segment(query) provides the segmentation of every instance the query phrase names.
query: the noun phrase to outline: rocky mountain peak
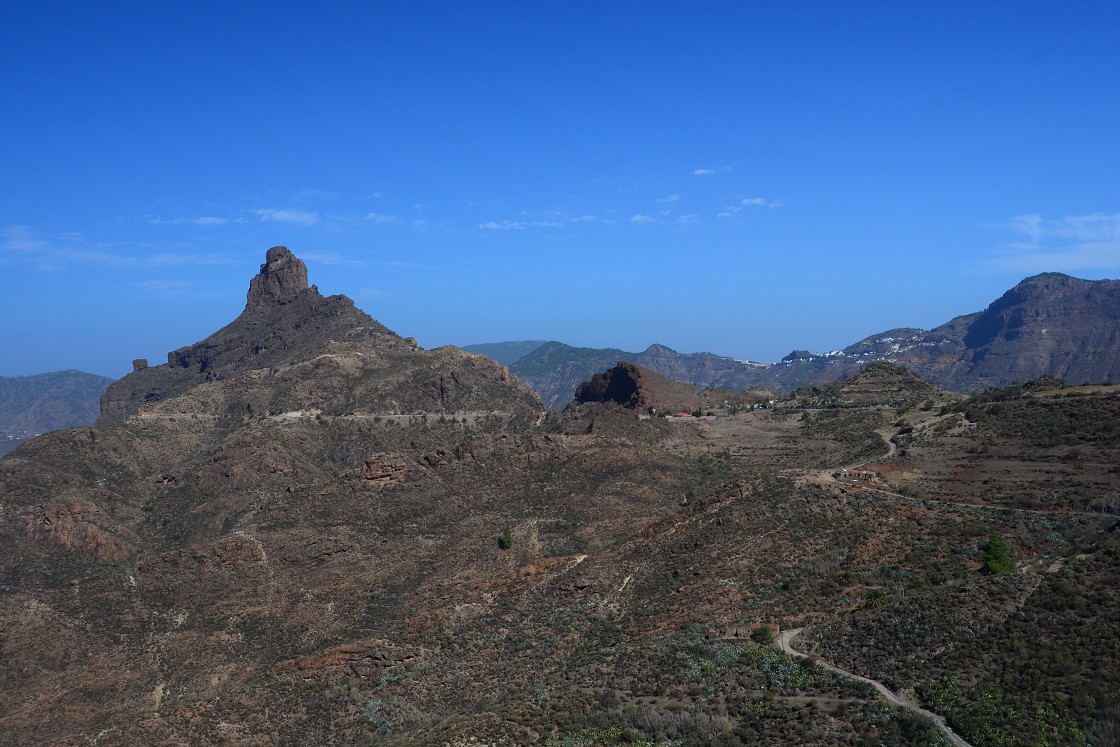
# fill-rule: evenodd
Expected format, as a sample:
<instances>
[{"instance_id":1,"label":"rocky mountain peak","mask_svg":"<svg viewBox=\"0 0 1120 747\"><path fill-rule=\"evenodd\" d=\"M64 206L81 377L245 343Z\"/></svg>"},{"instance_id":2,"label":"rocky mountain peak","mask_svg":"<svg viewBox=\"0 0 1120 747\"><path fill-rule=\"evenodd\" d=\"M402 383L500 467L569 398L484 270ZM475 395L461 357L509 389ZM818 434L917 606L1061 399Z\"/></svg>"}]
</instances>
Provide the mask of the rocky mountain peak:
<instances>
[{"instance_id":1,"label":"rocky mountain peak","mask_svg":"<svg viewBox=\"0 0 1120 747\"><path fill-rule=\"evenodd\" d=\"M246 310L270 306L277 303L286 303L308 289L308 275L306 265L284 246L276 246L269 249L266 254L266 262L260 266L260 272L251 280L247 298Z\"/></svg>"},{"instance_id":2,"label":"rocky mountain peak","mask_svg":"<svg viewBox=\"0 0 1120 747\"><path fill-rule=\"evenodd\" d=\"M282 413L316 412L328 416L353 416L356 411L393 415L411 413L504 412L511 417L536 418L540 413L540 400L494 362L449 347L425 352L412 339L403 339L358 309L343 295L322 296L314 285L308 286L306 265L284 247L272 247L250 285L247 307L238 317L203 340L169 352L166 364L151 366L136 365L133 372L111 385L102 396L100 425L123 422L134 416L157 417L186 414L201 415L234 425Z\"/></svg>"},{"instance_id":3,"label":"rocky mountain peak","mask_svg":"<svg viewBox=\"0 0 1120 747\"><path fill-rule=\"evenodd\" d=\"M575 392L575 398L579 403L598 402L612 402L633 409L639 409L646 405L647 396L642 385L642 369L633 363L622 361L612 368L602 373L597 373L588 381L580 385Z\"/></svg>"},{"instance_id":4,"label":"rocky mountain peak","mask_svg":"<svg viewBox=\"0 0 1120 747\"><path fill-rule=\"evenodd\" d=\"M655 342L649 346L642 354L642 355L650 357L661 356L676 356L680 354L668 347Z\"/></svg>"},{"instance_id":5,"label":"rocky mountain peak","mask_svg":"<svg viewBox=\"0 0 1120 747\"><path fill-rule=\"evenodd\" d=\"M315 286L309 286L306 265L284 246L269 248L258 274L251 279L245 309L236 319L203 340L168 352L167 364L154 366L134 365L134 371L109 387L102 398L100 423L119 421L137 413L141 405L150 404L179 396L198 384L225 378L252 370L288 366L323 352L333 344L363 341L379 344L394 344L400 338L354 307L353 302L344 296L323 297Z\"/></svg>"}]
</instances>

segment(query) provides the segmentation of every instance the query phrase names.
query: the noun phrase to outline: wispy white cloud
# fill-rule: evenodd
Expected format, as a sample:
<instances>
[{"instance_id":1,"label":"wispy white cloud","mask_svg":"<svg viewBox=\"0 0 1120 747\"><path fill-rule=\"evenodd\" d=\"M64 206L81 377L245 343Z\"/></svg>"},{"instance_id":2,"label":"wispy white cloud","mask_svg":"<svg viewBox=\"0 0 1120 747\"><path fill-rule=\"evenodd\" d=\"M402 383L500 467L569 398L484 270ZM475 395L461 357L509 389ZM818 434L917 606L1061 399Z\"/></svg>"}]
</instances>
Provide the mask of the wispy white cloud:
<instances>
[{"instance_id":1,"label":"wispy white cloud","mask_svg":"<svg viewBox=\"0 0 1120 747\"><path fill-rule=\"evenodd\" d=\"M699 216L694 214L684 214L677 217L676 220L677 223L691 223L699 221Z\"/></svg>"},{"instance_id":2,"label":"wispy white cloud","mask_svg":"<svg viewBox=\"0 0 1120 747\"><path fill-rule=\"evenodd\" d=\"M385 224L394 222L398 219L392 215L376 212L367 212L362 218L363 220L374 223L381 224Z\"/></svg>"},{"instance_id":3,"label":"wispy white cloud","mask_svg":"<svg viewBox=\"0 0 1120 747\"><path fill-rule=\"evenodd\" d=\"M1026 234L1030 244L1038 244L1041 240L1042 216L1039 214L1026 215L1016 216L1009 221L1006 227L1016 233Z\"/></svg>"},{"instance_id":4,"label":"wispy white cloud","mask_svg":"<svg viewBox=\"0 0 1120 747\"><path fill-rule=\"evenodd\" d=\"M187 224L186 223L203 226L215 226L233 222L231 219L217 216L202 216L194 218L153 216L149 215L147 219L148 224L154 226L171 226ZM240 222L244 222L243 218Z\"/></svg>"},{"instance_id":5,"label":"wispy white cloud","mask_svg":"<svg viewBox=\"0 0 1120 747\"><path fill-rule=\"evenodd\" d=\"M163 252L155 254L140 256L136 264L159 266L210 265L229 265L238 264L235 260L227 256L210 254Z\"/></svg>"},{"instance_id":6,"label":"wispy white cloud","mask_svg":"<svg viewBox=\"0 0 1120 747\"><path fill-rule=\"evenodd\" d=\"M578 216L575 216L568 219L568 223L596 222L600 220L599 218L593 215L582 215Z\"/></svg>"},{"instance_id":7,"label":"wispy white cloud","mask_svg":"<svg viewBox=\"0 0 1120 747\"><path fill-rule=\"evenodd\" d=\"M331 250L332 251L300 251L300 257L306 260L332 266L365 266L366 262L359 260L350 258L343 256L340 252Z\"/></svg>"},{"instance_id":8,"label":"wispy white cloud","mask_svg":"<svg viewBox=\"0 0 1120 747\"><path fill-rule=\"evenodd\" d=\"M679 194L674 193L657 199L656 202L660 204L665 204L678 202L681 199Z\"/></svg>"},{"instance_id":9,"label":"wispy white cloud","mask_svg":"<svg viewBox=\"0 0 1120 747\"><path fill-rule=\"evenodd\" d=\"M34 230L27 225L6 225L0 233L0 246L7 251L23 253L37 253L46 247L46 242L37 236Z\"/></svg>"},{"instance_id":10,"label":"wispy white cloud","mask_svg":"<svg viewBox=\"0 0 1120 747\"><path fill-rule=\"evenodd\" d=\"M498 221L492 220L478 225L480 228L488 230L521 230L531 227L556 228L566 225L564 221L553 218L529 221L520 221L506 220Z\"/></svg>"},{"instance_id":11,"label":"wispy white cloud","mask_svg":"<svg viewBox=\"0 0 1120 747\"><path fill-rule=\"evenodd\" d=\"M782 207L785 203L783 199L771 199L757 196L755 197L739 198L737 203L724 207L721 211L717 213L717 217L726 218L731 217L741 212L745 208L759 207L776 208Z\"/></svg>"},{"instance_id":12,"label":"wispy white cloud","mask_svg":"<svg viewBox=\"0 0 1120 747\"><path fill-rule=\"evenodd\" d=\"M279 222L306 227L314 224L318 221L318 217L317 213L307 211L291 209L259 209L254 212L261 222Z\"/></svg>"},{"instance_id":13,"label":"wispy white cloud","mask_svg":"<svg viewBox=\"0 0 1120 747\"><path fill-rule=\"evenodd\" d=\"M224 255L174 252L168 251L153 253L150 247L111 246L90 241L79 234L65 233L50 237L42 237L31 227L20 225L9 225L0 230L0 247L7 259L41 270L52 271L62 270L73 264L82 264L124 268L156 267L194 265L236 265L235 260Z\"/></svg>"},{"instance_id":14,"label":"wispy white cloud","mask_svg":"<svg viewBox=\"0 0 1120 747\"><path fill-rule=\"evenodd\" d=\"M490 220L484 223L479 224L479 228L490 230L522 230L527 226L526 222L505 220L501 221Z\"/></svg>"},{"instance_id":15,"label":"wispy white cloud","mask_svg":"<svg viewBox=\"0 0 1120 747\"><path fill-rule=\"evenodd\" d=\"M658 220L654 217L649 215L641 214L634 214L630 219L631 222L638 223L648 223L655 222Z\"/></svg>"},{"instance_id":16,"label":"wispy white cloud","mask_svg":"<svg viewBox=\"0 0 1120 747\"><path fill-rule=\"evenodd\" d=\"M1016 238L998 248L986 264L997 270L1030 273L1049 271L1120 270L1120 213L1113 214L1096 213L1078 216L1068 216L1058 219L1046 219L1040 213L1017 216L997 227L1013 234Z\"/></svg>"},{"instance_id":17,"label":"wispy white cloud","mask_svg":"<svg viewBox=\"0 0 1120 747\"><path fill-rule=\"evenodd\" d=\"M193 281L181 280L162 280L154 279L135 283L135 287L145 290L157 292L159 291L178 290L193 285Z\"/></svg>"},{"instance_id":18,"label":"wispy white cloud","mask_svg":"<svg viewBox=\"0 0 1120 747\"><path fill-rule=\"evenodd\" d=\"M717 173L714 169L706 168L694 168L692 172L692 176L712 176Z\"/></svg>"},{"instance_id":19,"label":"wispy white cloud","mask_svg":"<svg viewBox=\"0 0 1120 747\"><path fill-rule=\"evenodd\" d=\"M783 199L771 199L760 197L753 197L749 198L745 198L741 200L741 205L747 207L763 207L776 208L784 206L785 202Z\"/></svg>"}]
</instances>

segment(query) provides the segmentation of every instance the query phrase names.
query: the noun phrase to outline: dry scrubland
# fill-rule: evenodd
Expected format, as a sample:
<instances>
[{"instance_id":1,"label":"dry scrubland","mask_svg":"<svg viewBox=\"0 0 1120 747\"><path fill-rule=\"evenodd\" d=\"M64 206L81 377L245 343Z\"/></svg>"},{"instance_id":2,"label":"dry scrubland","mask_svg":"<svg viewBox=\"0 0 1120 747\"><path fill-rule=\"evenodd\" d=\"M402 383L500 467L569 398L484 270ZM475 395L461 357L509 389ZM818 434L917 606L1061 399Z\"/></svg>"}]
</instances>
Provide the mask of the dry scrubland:
<instances>
[{"instance_id":1,"label":"dry scrubland","mask_svg":"<svg viewBox=\"0 0 1120 747\"><path fill-rule=\"evenodd\" d=\"M368 339L332 340L330 331L368 320L350 307L279 286L277 304L254 309L281 343L291 313L315 308L325 330L322 345L298 348L287 362L254 369L238 353L243 325L188 352L214 362L210 378L160 370L140 375L176 391L146 404L135 380L112 390L113 422L50 434L19 447L0 466L0 743L76 745L527 744L709 744L947 745L931 722L889 705L870 688L778 651L767 639L772 625L807 628L798 641L823 659L886 683L943 714L972 745L1110 745L1120 730L1118 557L1116 388L1063 388L1049 380L968 399L943 392L890 365L873 365L848 382L800 392L771 406L709 421L639 419L634 411L598 402L553 415L495 363L451 349L424 351L380 328Z\"/></svg>"},{"instance_id":2,"label":"dry scrubland","mask_svg":"<svg viewBox=\"0 0 1120 747\"><path fill-rule=\"evenodd\" d=\"M791 658L750 637L753 624L810 625L801 642L819 656L899 689L944 714L974 744L1108 744L1116 729L1117 557L1112 415L1116 392L1073 389L926 402L878 406L802 394L773 407L707 422L638 421L633 412L596 404L523 427L428 416L405 423L318 415L223 425L191 415L137 420L111 429L60 432L25 446L1 466L7 490L39 491L23 514L24 535L4 554L2 720L17 742L80 744L104 730L119 743L294 744L320 742L441 744L470 736L555 744L680 743L930 744L939 738L930 723L879 701L868 688ZM1073 418L1092 438L1076 446L1020 431L1032 408ZM1017 565L1009 574L982 573L982 547L992 535L1006 539ZM1075 497L1050 485L1070 471L1069 447L1089 456ZM878 476L848 477L867 461ZM885 434L902 444L888 461Z\"/></svg>"}]
</instances>

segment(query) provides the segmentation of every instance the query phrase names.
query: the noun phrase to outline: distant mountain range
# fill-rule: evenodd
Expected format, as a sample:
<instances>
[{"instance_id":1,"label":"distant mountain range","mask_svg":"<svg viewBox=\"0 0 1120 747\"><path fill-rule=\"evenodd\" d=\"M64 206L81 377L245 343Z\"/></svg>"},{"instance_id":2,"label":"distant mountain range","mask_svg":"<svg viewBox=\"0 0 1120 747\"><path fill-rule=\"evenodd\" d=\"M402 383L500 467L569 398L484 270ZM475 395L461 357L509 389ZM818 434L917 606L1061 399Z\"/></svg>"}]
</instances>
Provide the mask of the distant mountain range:
<instances>
[{"instance_id":1,"label":"distant mountain range","mask_svg":"<svg viewBox=\"0 0 1120 747\"><path fill-rule=\"evenodd\" d=\"M638 353L609 348L578 348L558 342L525 341L468 345L466 350L491 356L540 394L549 409L561 409L571 400L578 384L621 361L629 361L686 384L732 390L764 387L781 391L843 379L874 360L903 364L923 378L953 391L973 391L1048 374L1074 383L1111 381L1120 378L1120 280L1088 281L1057 273L1045 273L1024 279L981 312L957 317L934 329L898 328L874 334L839 351L817 353L797 349L773 365L754 363L708 353L681 354L657 343Z\"/></svg>"},{"instance_id":2,"label":"distant mountain range","mask_svg":"<svg viewBox=\"0 0 1120 747\"><path fill-rule=\"evenodd\" d=\"M6 453L25 439L44 432L72 426L91 424L98 418L98 399L113 379L74 370L69 370L29 376L0 377L0 454Z\"/></svg>"},{"instance_id":3,"label":"distant mountain range","mask_svg":"<svg viewBox=\"0 0 1120 747\"><path fill-rule=\"evenodd\" d=\"M623 361L635 363L675 381L696 386L738 391L766 385L763 378L767 365L740 361L709 353L682 354L657 343L638 354L613 348L580 348L553 341L540 344L524 356L509 363L497 358L525 383L539 393L545 406L554 410L564 408L573 398L576 387L594 375ZM485 354L487 350L515 350L526 343L497 343L465 346L467 351Z\"/></svg>"},{"instance_id":4,"label":"distant mountain range","mask_svg":"<svg viewBox=\"0 0 1120 747\"><path fill-rule=\"evenodd\" d=\"M619 349L576 347L555 341L531 340L466 345L465 350L487 356L503 365L539 394L548 409L561 409L572 400L577 386L622 361L632 362L675 381L693 386L735 391L764 387L780 392L843 379L875 360L903 364L925 379L953 391L969 392L1050 374L1072 383L1120 381L1120 280L1087 281L1058 273L1045 273L1024 279L981 312L957 317L933 329L897 328L871 335L839 351L824 353L795 350L773 365L746 361L705 352L682 354L657 343L638 353ZM113 380L73 370L30 376L0 378L0 455L27 437L51 430L93 423L98 418L98 399ZM168 367L154 367L140 377L159 376L149 383L165 397L214 374L206 370L208 362L231 355L220 343L209 341L173 354L179 357ZM117 388L105 402L110 419L127 414L132 395ZM223 329L222 339L247 335L246 329Z\"/></svg>"}]
</instances>

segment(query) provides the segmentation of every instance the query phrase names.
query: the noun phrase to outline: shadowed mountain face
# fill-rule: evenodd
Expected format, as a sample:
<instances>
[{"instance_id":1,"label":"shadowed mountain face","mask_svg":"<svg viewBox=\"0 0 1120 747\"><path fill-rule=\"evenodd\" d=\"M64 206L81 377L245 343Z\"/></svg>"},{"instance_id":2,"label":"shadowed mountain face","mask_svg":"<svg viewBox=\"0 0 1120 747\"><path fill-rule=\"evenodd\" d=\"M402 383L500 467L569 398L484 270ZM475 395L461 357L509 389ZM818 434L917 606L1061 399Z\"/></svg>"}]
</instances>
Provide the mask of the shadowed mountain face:
<instances>
[{"instance_id":1,"label":"shadowed mountain face","mask_svg":"<svg viewBox=\"0 0 1120 747\"><path fill-rule=\"evenodd\" d=\"M92 424L98 416L99 398L113 379L72 370L30 376L0 377L0 454L5 453L27 437L61 428Z\"/></svg>"},{"instance_id":2,"label":"shadowed mountain face","mask_svg":"<svg viewBox=\"0 0 1120 747\"><path fill-rule=\"evenodd\" d=\"M967 351L961 365L951 368L945 377L948 382L967 382L974 388L1027 380L1043 375L1056 376L1072 383L1101 382L1120 379L1120 281L1087 281L1055 273L1049 273L1029 278L1007 292L969 325L962 339Z\"/></svg>"},{"instance_id":3,"label":"shadowed mountain face","mask_svg":"<svg viewBox=\"0 0 1120 747\"><path fill-rule=\"evenodd\" d=\"M1046 375L1056 376L1073 383L1102 383L1120 376L1120 281L1087 281L1053 272L1026 278L980 313L959 317L931 331L907 329L890 331L867 339L848 348L834 361L841 367L854 360L885 358L907 365L923 377L953 391L971 391L1023 381Z\"/></svg>"},{"instance_id":4,"label":"shadowed mountain face","mask_svg":"<svg viewBox=\"0 0 1120 747\"><path fill-rule=\"evenodd\" d=\"M879 744L915 746L938 743L932 723L886 706L870 688L784 656L764 642L770 625L800 627L846 667L912 687L979 745L991 733L1023 743L1104 744L1117 727L1120 643L1117 534L1120 446L1116 387L1056 389L1053 383L965 400L888 365L868 366L854 379L760 408L704 419L639 418L633 407L703 392L625 363L586 388L594 402L547 414L536 395L493 361L451 347L425 351L374 322L343 297L320 297L289 252L273 249L251 286L247 310L224 329L115 384L98 425L45 434L0 461L0 744L113 745L498 744ZM986 541L995 535L1008 547L1018 572L992 577L981 572Z\"/></svg>"},{"instance_id":5,"label":"shadowed mountain face","mask_svg":"<svg viewBox=\"0 0 1120 747\"><path fill-rule=\"evenodd\" d=\"M1120 281L1086 281L1053 272L1024 279L984 311L956 318L932 330L898 328L875 334L838 352L822 354L797 349L772 366L747 362L707 353L682 354L657 344L638 354L612 349L575 348L556 342L546 343L510 363L510 370L539 392L545 405L556 410L566 405L579 382L619 360L634 362L671 379L691 385L737 391L759 386L781 391L835 381L850 376L869 363L882 360L907 366L924 378L950 390L967 392L1050 374L1074 383L1111 381L1120 378ZM508 354L510 349L497 342L496 349ZM476 346L484 355L488 346Z\"/></svg>"},{"instance_id":6,"label":"shadowed mountain face","mask_svg":"<svg viewBox=\"0 0 1120 747\"><path fill-rule=\"evenodd\" d=\"M741 405L750 405L764 402L777 395L764 389L748 392L733 392L693 386L676 381L630 362L620 362L616 366L595 375L575 389L575 402L580 404L601 403L615 404L627 409L656 414L668 414L713 408L722 410Z\"/></svg>"}]
</instances>

